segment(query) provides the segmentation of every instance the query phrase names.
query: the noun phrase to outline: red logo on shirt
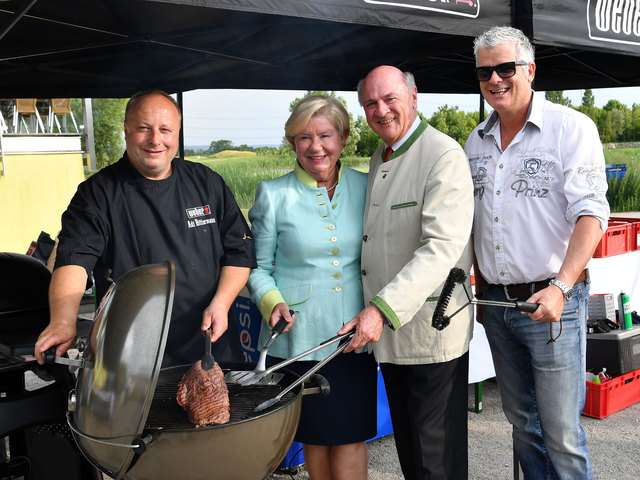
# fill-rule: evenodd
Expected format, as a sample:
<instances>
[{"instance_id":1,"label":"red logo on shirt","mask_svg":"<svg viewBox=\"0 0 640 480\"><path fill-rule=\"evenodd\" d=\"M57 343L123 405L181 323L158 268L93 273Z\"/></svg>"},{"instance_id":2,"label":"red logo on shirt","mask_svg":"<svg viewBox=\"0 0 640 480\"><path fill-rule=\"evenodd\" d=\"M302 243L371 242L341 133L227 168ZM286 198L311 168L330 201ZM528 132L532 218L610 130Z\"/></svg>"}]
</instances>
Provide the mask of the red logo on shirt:
<instances>
[{"instance_id":1,"label":"red logo on shirt","mask_svg":"<svg viewBox=\"0 0 640 480\"><path fill-rule=\"evenodd\" d=\"M201 206L189 208L186 209L187 216L189 219L210 215L211 213L210 206L208 205L203 205L205 206Z\"/></svg>"}]
</instances>

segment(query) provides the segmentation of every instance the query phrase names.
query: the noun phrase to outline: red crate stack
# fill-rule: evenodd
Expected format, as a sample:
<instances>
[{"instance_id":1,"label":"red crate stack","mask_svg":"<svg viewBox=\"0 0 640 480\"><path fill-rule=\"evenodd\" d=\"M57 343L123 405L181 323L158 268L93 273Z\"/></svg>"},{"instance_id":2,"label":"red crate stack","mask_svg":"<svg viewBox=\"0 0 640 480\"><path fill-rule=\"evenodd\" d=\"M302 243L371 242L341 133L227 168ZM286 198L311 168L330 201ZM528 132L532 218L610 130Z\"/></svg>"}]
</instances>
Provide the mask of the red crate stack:
<instances>
[{"instance_id":1,"label":"red crate stack","mask_svg":"<svg viewBox=\"0 0 640 480\"><path fill-rule=\"evenodd\" d=\"M622 217L612 217L610 221L621 222L625 222L630 224L631 228L629 233L629 237L630 241L629 250L632 251L640 250L640 218Z\"/></svg>"},{"instance_id":2,"label":"red crate stack","mask_svg":"<svg viewBox=\"0 0 640 480\"><path fill-rule=\"evenodd\" d=\"M608 227L594 253L593 257L597 258L611 256L626 253L636 249L637 239L637 231L640 224L639 222L630 223L624 219L612 218L609 222Z\"/></svg>"},{"instance_id":3,"label":"red crate stack","mask_svg":"<svg viewBox=\"0 0 640 480\"><path fill-rule=\"evenodd\" d=\"M640 401L640 369L613 378L602 384L598 384L586 381L586 385L587 389L585 403L582 414L600 419L612 414Z\"/></svg>"}]
</instances>

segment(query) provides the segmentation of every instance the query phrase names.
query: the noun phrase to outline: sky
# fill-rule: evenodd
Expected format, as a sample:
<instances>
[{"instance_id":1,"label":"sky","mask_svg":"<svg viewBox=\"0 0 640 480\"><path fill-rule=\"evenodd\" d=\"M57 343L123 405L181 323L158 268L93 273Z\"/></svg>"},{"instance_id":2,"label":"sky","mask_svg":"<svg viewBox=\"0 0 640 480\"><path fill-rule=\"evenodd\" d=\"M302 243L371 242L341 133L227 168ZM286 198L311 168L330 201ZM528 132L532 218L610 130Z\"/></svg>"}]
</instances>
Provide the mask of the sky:
<instances>
[{"instance_id":1,"label":"sky","mask_svg":"<svg viewBox=\"0 0 640 480\"><path fill-rule=\"evenodd\" d=\"M306 91L276 90L222 90L196 90L184 93L183 98L185 147L208 146L213 141L222 139L229 140L236 146L246 144L250 146L271 145L279 146L284 135L284 125L289 115L289 105L294 99L302 97ZM463 111L470 112L479 110L479 94L422 94L418 93L418 110L428 118L443 105L456 106ZM630 107L635 103L640 103L640 86L619 88L593 89L596 106L602 108L610 99L616 99ZM365 115L358 102L356 92L341 91L336 93L347 101L347 108L354 118ZM580 105L584 90L566 90L563 94L570 99L573 105Z\"/></svg>"}]
</instances>

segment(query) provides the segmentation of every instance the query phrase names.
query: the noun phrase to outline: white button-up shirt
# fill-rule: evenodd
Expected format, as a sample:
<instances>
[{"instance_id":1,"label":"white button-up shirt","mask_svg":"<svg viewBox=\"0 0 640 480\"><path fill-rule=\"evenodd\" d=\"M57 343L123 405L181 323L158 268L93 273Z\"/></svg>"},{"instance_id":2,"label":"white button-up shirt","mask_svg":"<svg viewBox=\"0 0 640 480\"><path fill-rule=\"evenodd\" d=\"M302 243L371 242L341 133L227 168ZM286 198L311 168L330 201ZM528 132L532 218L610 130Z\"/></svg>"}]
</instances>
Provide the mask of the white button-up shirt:
<instances>
[{"instance_id":1,"label":"white button-up shirt","mask_svg":"<svg viewBox=\"0 0 640 480\"><path fill-rule=\"evenodd\" d=\"M572 109L552 103L534 94L526 123L503 153L501 149L500 120L495 111L474 130L467 141L465 148L470 164L475 193L474 246L480 270L486 281L496 284L522 283L541 280L556 276L565 257L571 234L579 217L585 215L597 217L605 232L609 215L609 206L605 195L607 188L604 155L596 126L588 117Z\"/></svg>"}]
</instances>

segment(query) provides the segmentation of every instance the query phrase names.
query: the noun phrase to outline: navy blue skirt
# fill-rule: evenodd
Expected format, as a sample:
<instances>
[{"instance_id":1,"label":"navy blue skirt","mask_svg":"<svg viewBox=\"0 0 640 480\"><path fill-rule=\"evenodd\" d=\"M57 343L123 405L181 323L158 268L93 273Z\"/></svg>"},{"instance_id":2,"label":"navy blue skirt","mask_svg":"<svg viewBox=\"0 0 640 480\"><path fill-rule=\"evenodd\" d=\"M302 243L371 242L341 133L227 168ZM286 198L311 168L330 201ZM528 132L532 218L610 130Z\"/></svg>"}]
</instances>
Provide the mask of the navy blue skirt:
<instances>
[{"instance_id":1,"label":"navy blue skirt","mask_svg":"<svg viewBox=\"0 0 640 480\"><path fill-rule=\"evenodd\" d=\"M377 433L377 365L373 355L366 353L350 353L340 354L316 372L327 379L330 385L330 394L326 396L318 394L303 396L300 422L294 441L308 444L328 446L339 445L361 442L375 437ZM304 374L319 362L315 361L299 361L285 367L300 375ZM272 358L272 363L276 363L282 359Z\"/></svg>"}]
</instances>

